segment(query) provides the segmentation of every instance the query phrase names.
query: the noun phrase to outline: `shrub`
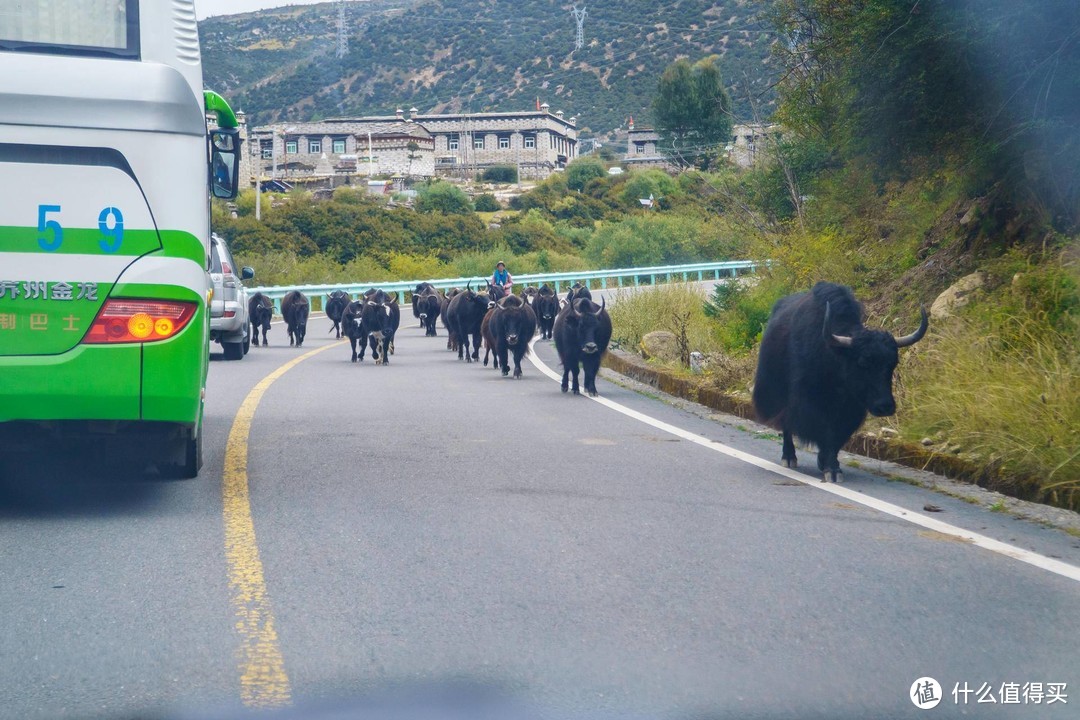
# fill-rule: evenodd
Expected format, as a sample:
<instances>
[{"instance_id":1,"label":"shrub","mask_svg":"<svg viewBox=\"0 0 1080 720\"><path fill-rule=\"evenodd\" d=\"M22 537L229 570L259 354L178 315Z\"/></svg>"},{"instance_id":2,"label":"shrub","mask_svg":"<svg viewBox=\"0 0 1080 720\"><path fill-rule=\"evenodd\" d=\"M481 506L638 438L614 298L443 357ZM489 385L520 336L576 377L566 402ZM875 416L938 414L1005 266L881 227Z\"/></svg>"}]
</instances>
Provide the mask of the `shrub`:
<instances>
[{"instance_id":1,"label":"shrub","mask_svg":"<svg viewBox=\"0 0 1080 720\"><path fill-rule=\"evenodd\" d=\"M475 198L474 202L475 208L477 212L497 212L503 208L495 196L489 193L484 193Z\"/></svg>"},{"instance_id":2,"label":"shrub","mask_svg":"<svg viewBox=\"0 0 1080 720\"><path fill-rule=\"evenodd\" d=\"M417 211L424 213L440 212L446 214L467 214L472 212L473 208L468 198L460 188L447 182L438 180L422 185L418 190L415 206Z\"/></svg>"},{"instance_id":3,"label":"shrub","mask_svg":"<svg viewBox=\"0 0 1080 720\"><path fill-rule=\"evenodd\" d=\"M598 158L586 156L576 159L569 164L566 169L566 185L569 189L580 191L584 190L587 183L594 178L602 178L606 176L606 171L604 165Z\"/></svg>"},{"instance_id":4,"label":"shrub","mask_svg":"<svg viewBox=\"0 0 1080 720\"><path fill-rule=\"evenodd\" d=\"M495 183L514 183L518 182L518 172L516 167L512 165L497 165L485 169L481 175L481 179L486 182Z\"/></svg>"}]
</instances>

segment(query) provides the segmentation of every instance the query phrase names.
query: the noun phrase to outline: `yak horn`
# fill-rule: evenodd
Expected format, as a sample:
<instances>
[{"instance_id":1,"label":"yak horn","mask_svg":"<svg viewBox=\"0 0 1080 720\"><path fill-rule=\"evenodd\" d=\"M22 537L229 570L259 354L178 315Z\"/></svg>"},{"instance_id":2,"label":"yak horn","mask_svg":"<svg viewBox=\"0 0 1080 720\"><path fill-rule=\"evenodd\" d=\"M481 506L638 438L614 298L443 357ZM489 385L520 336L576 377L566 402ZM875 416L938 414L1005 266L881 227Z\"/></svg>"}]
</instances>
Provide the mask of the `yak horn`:
<instances>
[{"instance_id":1,"label":"yak horn","mask_svg":"<svg viewBox=\"0 0 1080 720\"><path fill-rule=\"evenodd\" d=\"M600 309L594 313L592 314L599 316L604 310L606 306L606 301L604 297L602 297L602 303Z\"/></svg>"},{"instance_id":2,"label":"yak horn","mask_svg":"<svg viewBox=\"0 0 1080 720\"><path fill-rule=\"evenodd\" d=\"M831 304L827 301L822 331L826 344L835 345L843 347L851 347L853 343L852 337L848 336L837 335L830 332Z\"/></svg>"},{"instance_id":3,"label":"yak horn","mask_svg":"<svg viewBox=\"0 0 1080 720\"><path fill-rule=\"evenodd\" d=\"M913 333L896 339L896 343L898 348L908 347L914 344L923 338L928 328L928 317L927 312L924 306L920 306L921 320L919 328Z\"/></svg>"}]
</instances>

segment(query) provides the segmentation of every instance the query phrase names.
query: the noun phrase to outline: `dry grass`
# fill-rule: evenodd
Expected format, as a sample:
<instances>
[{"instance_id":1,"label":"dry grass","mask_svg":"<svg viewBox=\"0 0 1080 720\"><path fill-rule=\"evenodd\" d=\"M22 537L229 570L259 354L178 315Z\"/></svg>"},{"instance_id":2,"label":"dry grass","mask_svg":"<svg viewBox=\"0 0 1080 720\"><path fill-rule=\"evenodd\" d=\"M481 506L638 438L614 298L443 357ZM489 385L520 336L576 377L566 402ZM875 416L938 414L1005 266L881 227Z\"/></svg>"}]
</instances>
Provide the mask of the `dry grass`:
<instances>
[{"instance_id":1,"label":"dry grass","mask_svg":"<svg viewBox=\"0 0 1080 720\"><path fill-rule=\"evenodd\" d=\"M718 351L720 347L715 335L715 328L704 313L705 292L694 285L677 283L633 291L629 290L619 290L609 310L613 325L613 338L625 349L637 352L643 335L656 330L676 331L681 318L686 317L686 330L690 351L698 351L706 354Z\"/></svg>"},{"instance_id":2,"label":"dry grass","mask_svg":"<svg viewBox=\"0 0 1080 720\"><path fill-rule=\"evenodd\" d=\"M898 418L901 434L915 442L924 437L942 436L975 462L996 470L1003 479L1036 476L1048 497L1059 505L1074 506L1080 504L1080 354L1075 335L1067 336L1025 317L999 318L993 323L967 317L957 318L937 329L935 336L909 356L898 381L901 413Z\"/></svg>"}]
</instances>

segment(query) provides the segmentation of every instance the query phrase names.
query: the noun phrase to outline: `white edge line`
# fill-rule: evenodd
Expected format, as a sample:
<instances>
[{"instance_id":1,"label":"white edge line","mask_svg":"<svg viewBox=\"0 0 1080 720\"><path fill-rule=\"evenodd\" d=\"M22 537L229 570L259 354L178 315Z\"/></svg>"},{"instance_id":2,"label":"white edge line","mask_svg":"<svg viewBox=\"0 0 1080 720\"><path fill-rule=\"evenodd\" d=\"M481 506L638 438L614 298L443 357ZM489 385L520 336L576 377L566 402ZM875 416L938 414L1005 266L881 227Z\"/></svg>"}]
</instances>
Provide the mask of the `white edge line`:
<instances>
[{"instance_id":1,"label":"white edge line","mask_svg":"<svg viewBox=\"0 0 1080 720\"><path fill-rule=\"evenodd\" d=\"M801 473L659 420L603 397L589 397L585 397L626 416L678 437L815 489L821 490L933 531L956 538L985 549L1020 561L1080 583L1080 567L999 541L984 535L967 530L850 489L841 484L821 482ZM552 379L561 382L561 375L538 358L534 348L537 337L530 344L529 360L536 368Z\"/></svg>"}]
</instances>

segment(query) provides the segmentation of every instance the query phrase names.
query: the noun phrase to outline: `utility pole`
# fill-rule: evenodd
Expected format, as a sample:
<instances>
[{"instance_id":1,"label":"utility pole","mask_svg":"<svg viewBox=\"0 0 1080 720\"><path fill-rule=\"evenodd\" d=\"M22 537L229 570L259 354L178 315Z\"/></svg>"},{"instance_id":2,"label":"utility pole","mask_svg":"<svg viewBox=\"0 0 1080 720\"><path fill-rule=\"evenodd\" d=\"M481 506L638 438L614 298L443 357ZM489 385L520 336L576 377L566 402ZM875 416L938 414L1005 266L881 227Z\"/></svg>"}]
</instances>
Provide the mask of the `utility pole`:
<instances>
[{"instance_id":1,"label":"utility pole","mask_svg":"<svg viewBox=\"0 0 1080 720\"><path fill-rule=\"evenodd\" d=\"M348 53L348 39L346 9L344 0L338 0L337 5L337 20L336 24L337 32L337 49L336 54L337 58L344 58Z\"/></svg>"},{"instance_id":2,"label":"utility pole","mask_svg":"<svg viewBox=\"0 0 1080 720\"><path fill-rule=\"evenodd\" d=\"M580 11L575 4L571 11L576 23L576 27L575 50L581 50L584 46L584 36L583 27L584 21L587 16L587 7L583 5Z\"/></svg>"},{"instance_id":3,"label":"utility pole","mask_svg":"<svg viewBox=\"0 0 1080 720\"><path fill-rule=\"evenodd\" d=\"M252 143L252 150L253 160L255 164L256 172L255 176L256 180L255 188L256 190L256 220L261 222L261 190L263 167L263 161L261 149L261 140Z\"/></svg>"}]
</instances>

